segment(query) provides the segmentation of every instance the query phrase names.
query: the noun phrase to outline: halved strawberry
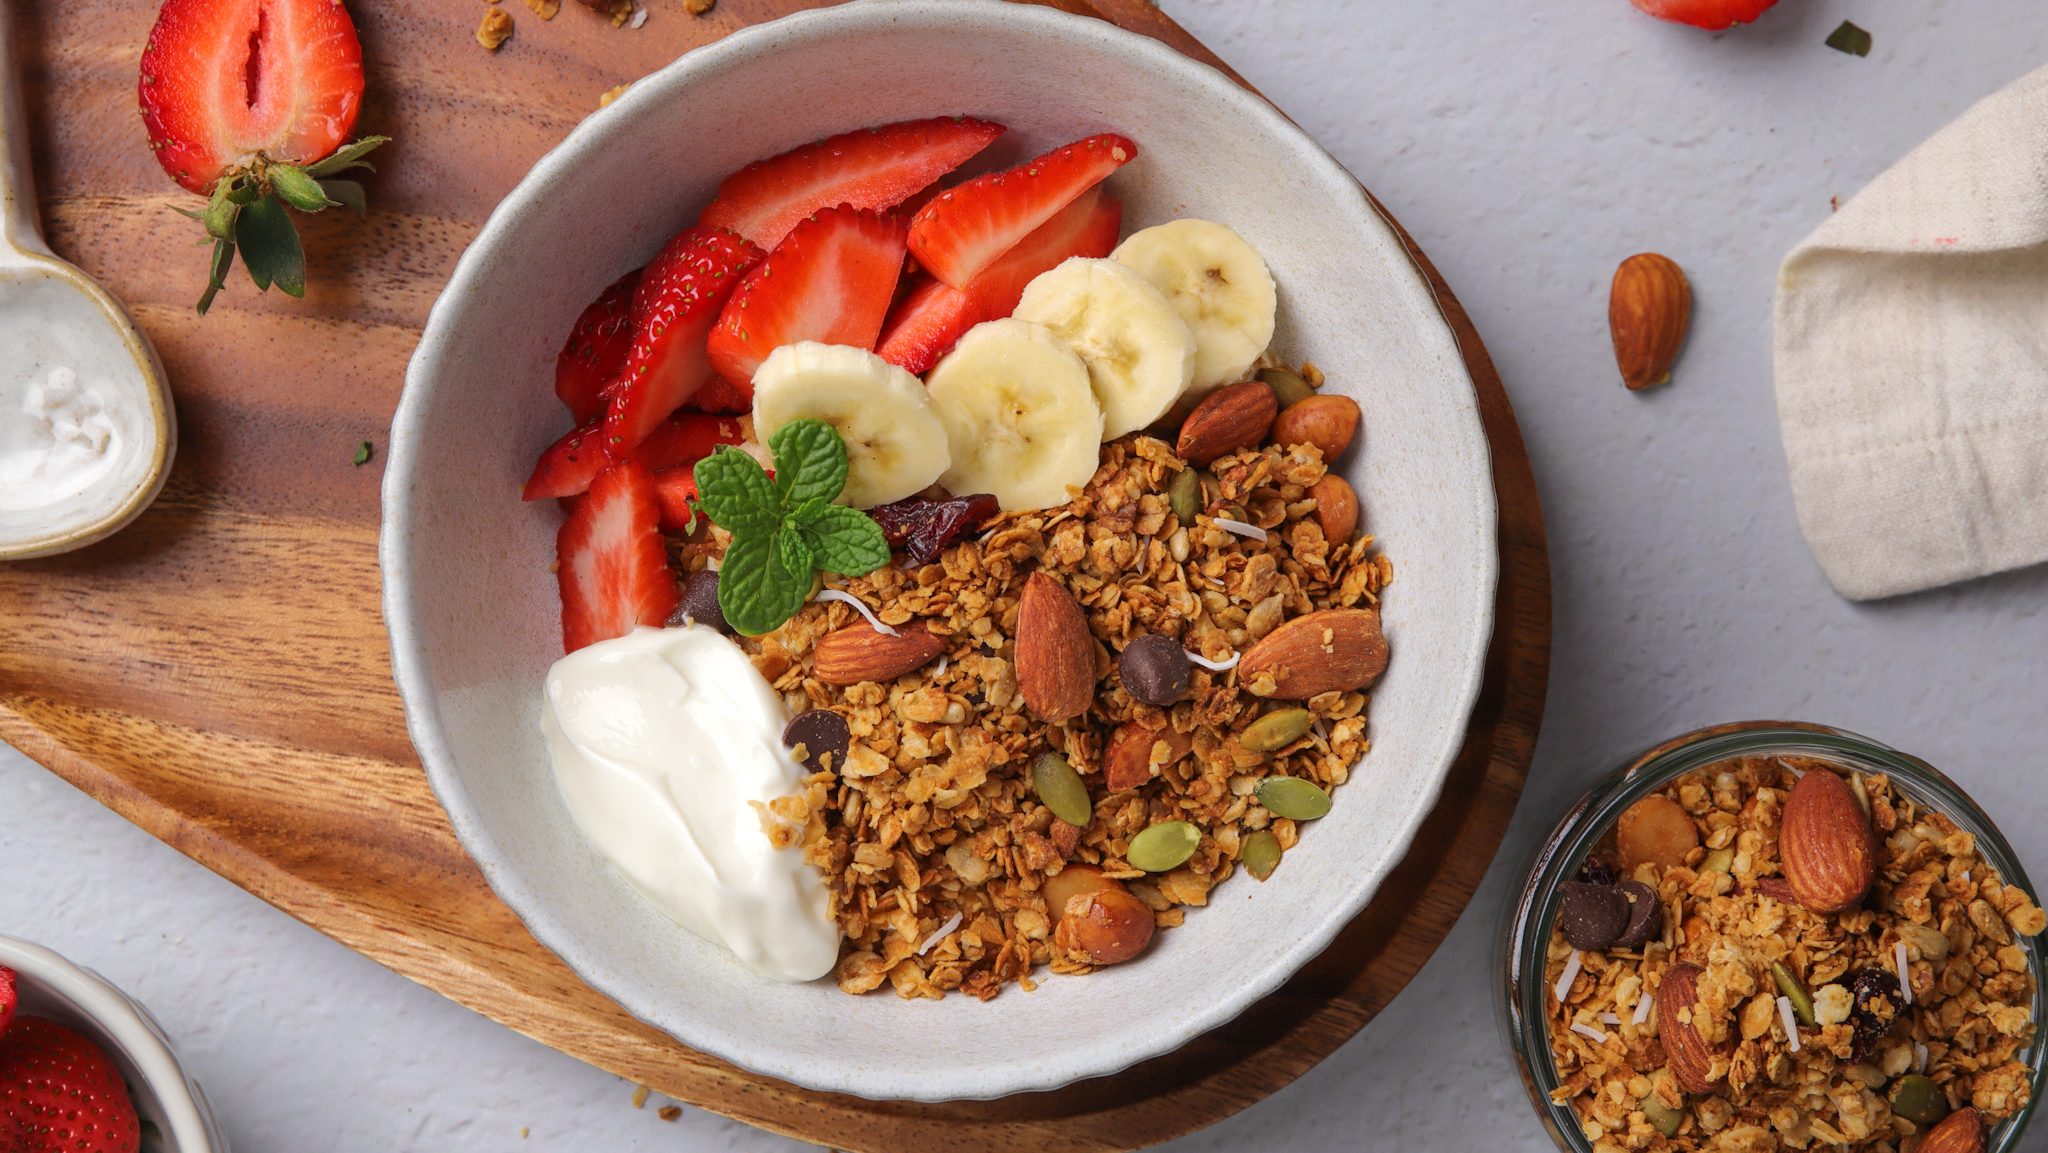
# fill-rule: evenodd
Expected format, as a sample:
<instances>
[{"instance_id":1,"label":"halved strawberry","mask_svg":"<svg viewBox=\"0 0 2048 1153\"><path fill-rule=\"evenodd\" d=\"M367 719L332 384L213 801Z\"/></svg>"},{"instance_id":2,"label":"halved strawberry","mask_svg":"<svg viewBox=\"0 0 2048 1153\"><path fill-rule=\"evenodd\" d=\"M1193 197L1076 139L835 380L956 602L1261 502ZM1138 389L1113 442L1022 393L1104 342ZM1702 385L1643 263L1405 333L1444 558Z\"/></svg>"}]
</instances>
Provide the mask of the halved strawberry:
<instances>
[{"instance_id":1,"label":"halved strawberry","mask_svg":"<svg viewBox=\"0 0 2048 1153\"><path fill-rule=\"evenodd\" d=\"M1752 22L1776 4L1777 0L1631 0L1638 9L1658 18L1716 31L1726 30L1740 24Z\"/></svg>"},{"instance_id":2,"label":"halved strawberry","mask_svg":"<svg viewBox=\"0 0 2048 1153\"><path fill-rule=\"evenodd\" d=\"M611 391L604 422L604 449L614 460L626 457L664 419L683 405L713 375L706 353L706 335L744 274L761 259L760 249L728 230L695 228L676 236L646 269L635 295L635 328L632 346Z\"/></svg>"},{"instance_id":3,"label":"halved strawberry","mask_svg":"<svg viewBox=\"0 0 2048 1153\"><path fill-rule=\"evenodd\" d=\"M571 652L598 641L624 635L637 625L662 625L679 602L679 592L659 530L660 510L651 473L637 461L625 460L606 467L576 503L558 533L557 577L561 596L564 652Z\"/></svg>"},{"instance_id":4,"label":"halved strawberry","mask_svg":"<svg viewBox=\"0 0 2048 1153\"><path fill-rule=\"evenodd\" d=\"M796 225L759 267L748 273L725 306L709 337L709 359L716 372L733 383L750 382L761 362L778 346L807 340L873 349L892 300L904 263L906 222L901 218L840 206L817 212Z\"/></svg>"},{"instance_id":5,"label":"halved strawberry","mask_svg":"<svg viewBox=\"0 0 2048 1153\"><path fill-rule=\"evenodd\" d=\"M910 249L924 268L949 285L963 287L989 265L1085 192L1138 154L1134 142L1115 134L1101 134L1072 143L1004 172L982 176L941 193L913 216L908 239Z\"/></svg>"},{"instance_id":6,"label":"halved strawberry","mask_svg":"<svg viewBox=\"0 0 2048 1153\"><path fill-rule=\"evenodd\" d=\"M679 467L654 474L653 481L656 501L659 508L659 523L662 530L680 535L690 531L693 524L693 511L689 504L699 494L692 467Z\"/></svg>"},{"instance_id":7,"label":"halved strawberry","mask_svg":"<svg viewBox=\"0 0 2048 1153\"><path fill-rule=\"evenodd\" d=\"M581 425L601 415L605 407L603 392L620 370L633 341L632 304L642 271L636 268L605 289L578 317L556 363L555 392L568 407L575 422Z\"/></svg>"},{"instance_id":8,"label":"halved strawberry","mask_svg":"<svg viewBox=\"0 0 2048 1153\"><path fill-rule=\"evenodd\" d=\"M1006 130L1002 125L969 117L946 117L895 123L837 135L749 165L726 179L698 221L701 227L728 227L765 248L773 249L797 223L821 209L841 204L876 211L890 208L917 194L985 148Z\"/></svg>"},{"instance_id":9,"label":"halved strawberry","mask_svg":"<svg viewBox=\"0 0 2048 1153\"><path fill-rule=\"evenodd\" d=\"M723 444L739 444L744 438L740 422L732 417L685 411L676 413L655 427L629 457L653 473L691 465ZM523 490L524 501L573 496L586 491L598 473L611 462L601 447L601 428L597 421L571 431L544 451Z\"/></svg>"},{"instance_id":10,"label":"halved strawberry","mask_svg":"<svg viewBox=\"0 0 2048 1153\"><path fill-rule=\"evenodd\" d=\"M299 166L325 158L349 138L360 108L364 86L360 43L348 11L336 0L165 0L142 55L138 96L151 147L164 170L186 188L204 195L230 167L247 164L254 155Z\"/></svg>"},{"instance_id":11,"label":"halved strawberry","mask_svg":"<svg viewBox=\"0 0 2048 1153\"><path fill-rule=\"evenodd\" d=\"M954 288L936 280L923 281L893 309L876 351L883 358L917 375L927 371L968 329L981 322L1011 315L1029 281L1072 256L1104 257L1115 247L1120 229L1121 204L1098 187L1088 190L976 276L965 288Z\"/></svg>"}]
</instances>

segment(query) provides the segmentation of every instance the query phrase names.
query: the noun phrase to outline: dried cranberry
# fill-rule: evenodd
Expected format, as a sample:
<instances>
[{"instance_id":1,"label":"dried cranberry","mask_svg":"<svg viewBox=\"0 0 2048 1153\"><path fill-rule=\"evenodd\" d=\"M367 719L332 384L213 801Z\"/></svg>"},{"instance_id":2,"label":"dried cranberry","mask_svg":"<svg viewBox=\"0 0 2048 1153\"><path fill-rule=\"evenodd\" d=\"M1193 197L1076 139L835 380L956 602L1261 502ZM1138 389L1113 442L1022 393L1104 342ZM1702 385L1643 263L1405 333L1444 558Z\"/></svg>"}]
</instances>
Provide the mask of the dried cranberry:
<instances>
[{"instance_id":1,"label":"dried cranberry","mask_svg":"<svg viewBox=\"0 0 2048 1153\"><path fill-rule=\"evenodd\" d=\"M1897 1018L1903 1005L1901 985L1896 975L1888 969L1873 967L1858 971L1849 983L1853 1001L1850 1019L1854 1033L1854 1051L1858 1060L1870 1053L1876 1044L1890 1029Z\"/></svg>"},{"instance_id":2,"label":"dried cranberry","mask_svg":"<svg viewBox=\"0 0 2048 1153\"><path fill-rule=\"evenodd\" d=\"M929 564L960 537L979 528L998 513L999 507L995 497L989 494L972 494L959 497L911 497L872 509L869 514L881 527L889 544L903 549L915 563Z\"/></svg>"},{"instance_id":3,"label":"dried cranberry","mask_svg":"<svg viewBox=\"0 0 2048 1153\"><path fill-rule=\"evenodd\" d=\"M1577 878L1581 882L1594 885L1613 885L1617 879L1616 870L1598 858L1589 856L1582 863Z\"/></svg>"}]
</instances>

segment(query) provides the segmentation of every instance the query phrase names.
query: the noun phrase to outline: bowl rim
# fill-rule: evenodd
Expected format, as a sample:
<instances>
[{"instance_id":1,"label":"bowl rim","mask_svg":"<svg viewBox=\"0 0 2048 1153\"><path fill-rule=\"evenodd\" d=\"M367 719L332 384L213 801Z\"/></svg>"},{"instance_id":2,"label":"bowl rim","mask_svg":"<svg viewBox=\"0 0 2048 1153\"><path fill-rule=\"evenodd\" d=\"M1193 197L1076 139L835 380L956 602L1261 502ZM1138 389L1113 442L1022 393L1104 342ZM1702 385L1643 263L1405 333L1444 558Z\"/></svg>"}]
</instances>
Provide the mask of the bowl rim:
<instances>
[{"instance_id":1,"label":"bowl rim","mask_svg":"<svg viewBox=\"0 0 2048 1153\"><path fill-rule=\"evenodd\" d=\"M1087 1058L1055 1068L1029 1068L1019 1062L957 1070L926 1070L913 1080L884 1068L854 1067L763 1057L744 1036L716 1030L685 1037L633 989L639 983L578 952L578 941L507 861L454 771L425 659L417 641L421 618L410 584L412 521L409 493L422 458L418 443L427 380L443 372L443 333L456 302L487 274L485 257L556 176L566 173L585 149L607 144L614 124L639 107L672 100L701 74L724 70L780 46L909 22L952 28L997 19L1034 34L1069 39L1078 32L1112 41L1152 71L1175 74L1213 89L1219 116L1244 117L1293 144L1366 227L1379 230L1402 262L1393 279L1434 317L1430 343L1445 355L1477 445L1488 444L1469 367L1439 296L1390 220L1342 164L1263 97L1167 44L1100 19L1009 0L867 0L797 13L742 29L692 51L636 82L608 108L588 117L539 160L491 212L434 303L411 362L389 435L380 545L384 616L410 737L455 833L490 885L544 948L627 1013L678 1042L753 1072L813 1089L876 1099L926 1101L989 1099L1116 1073L1225 1024L1290 979L1370 903L1379 886L1330 905L1321 918L1290 939L1254 981L1154 1033L1152 1041L1093 1046ZM1469 652L1454 654L1464 673L1451 695L1458 724L1447 727L1434 754L1435 772L1401 827L1388 840L1388 872L1403 858L1438 801L1464 741L1496 630L1499 569L1498 503L1490 457L1481 451L1480 534Z\"/></svg>"},{"instance_id":2,"label":"bowl rim","mask_svg":"<svg viewBox=\"0 0 2048 1153\"><path fill-rule=\"evenodd\" d=\"M226 1147L214 1144L212 1127L195 1094L195 1087L178 1058L139 1003L105 979L44 946L0 934L0 963L78 1008L99 1029L100 1040L120 1050L134 1064L147 1090L161 1109L168 1124L167 1147L177 1153L205 1153Z\"/></svg>"}]
</instances>

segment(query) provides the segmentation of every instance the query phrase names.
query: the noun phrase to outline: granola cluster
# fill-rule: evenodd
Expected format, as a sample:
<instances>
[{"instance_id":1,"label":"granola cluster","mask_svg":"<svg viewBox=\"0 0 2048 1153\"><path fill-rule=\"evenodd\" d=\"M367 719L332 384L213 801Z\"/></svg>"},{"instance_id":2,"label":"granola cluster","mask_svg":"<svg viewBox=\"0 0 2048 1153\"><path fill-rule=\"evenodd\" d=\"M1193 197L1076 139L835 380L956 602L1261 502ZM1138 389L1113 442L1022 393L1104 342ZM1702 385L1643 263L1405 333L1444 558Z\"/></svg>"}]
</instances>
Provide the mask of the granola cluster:
<instances>
[{"instance_id":1,"label":"granola cluster","mask_svg":"<svg viewBox=\"0 0 2048 1153\"><path fill-rule=\"evenodd\" d=\"M1654 889L1663 912L1661 931L1637 949L1576 950L1558 930L1548 946L1549 1036L1560 1083L1552 1100L1570 1104L1594 1150L1760 1151L1821 1146L1877 1151L1907 1149L1942 1116L1973 1110L1987 1123L2011 1116L2029 1101L2031 1069L2018 1058L2034 1040L2033 977L2018 937L2040 935L2048 918L2023 890L2006 884L1978 853L1973 836L1894 789L1885 775L1844 774L1874 828L1878 855L1875 883L1864 900L1840 913L1818 914L1799 904L1781 868L1779 836L1786 795L1803 772L1843 772L1825 760L1800 757L1742 757L1681 776L1661 793L1691 818L1696 841L1676 864L1632 863L1627 828L1599 849L1601 860L1622 860L1626 875ZM1656 1000L1674 969L1697 980L1684 1020L1711 1056L1712 1093L1684 1092L1671 1049L1684 1042L1660 1035L1674 1020Z\"/></svg>"},{"instance_id":2,"label":"granola cluster","mask_svg":"<svg viewBox=\"0 0 2048 1153\"><path fill-rule=\"evenodd\" d=\"M1326 473L1320 452L1311 445L1249 449L1213 461L1207 511L1183 528L1169 508L1168 485L1186 466L1164 442L1141 435L1105 445L1102 464L1083 494L1059 508L1000 516L928 565L888 567L842 584L892 626L920 626L945 642L940 659L892 682L837 687L812 676L812 650L822 636L861 621L844 602L814 602L774 633L745 642L757 666L796 712L829 707L847 718L852 740L842 764L811 775L805 793L771 806L782 833L825 873L836 920L847 942L836 980L850 994L890 986L903 998L937 998L956 988L986 1000L1014 981L1029 989L1036 965L1071 973L1090 967L1056 946L1043 884L1073 862L1097 866L1145 903L1159 928L1174 926L1232 871L1251 832L1270 829L1283 850L1296 844L1296 822L1272 815L1253 793L1273 773L1339 786L1368 747L1365 692L1328 692L1302 703L1315 718L1312 731L1272 752L1251 752L1237 738L1267 707L1256 686L1240 684L1236 672L1195 668L1190 695L1165 710L1135 702L1115 674L1112 655L1141 634L1162 634L1221 664L1288 619L1316 609L1374 606L1393 569L1367 536L1331 546L1305 493ZM1094 639L1099 690L1086 714L1051 726L1026 712L1018 687L1014 640L1022 588L1033 571L1055 575L1080 605ZM1032 790L1030 764L1045 751L1061 753L1088 783L1095 811L1085 828L1058 821ZM1134 720L1162 733L1149 753L1156 770L1141 787L1111 792L1102 776L1107 734ZM1186 820L1202 831L1199 846L1183 866L1155 875L1129 865L1129 840L1154 822ZM1216 526L1216 516L1265 529L1263 541ZM716 540L685 547L685 567L702 567Z\"/></svg>"}]
</instances>

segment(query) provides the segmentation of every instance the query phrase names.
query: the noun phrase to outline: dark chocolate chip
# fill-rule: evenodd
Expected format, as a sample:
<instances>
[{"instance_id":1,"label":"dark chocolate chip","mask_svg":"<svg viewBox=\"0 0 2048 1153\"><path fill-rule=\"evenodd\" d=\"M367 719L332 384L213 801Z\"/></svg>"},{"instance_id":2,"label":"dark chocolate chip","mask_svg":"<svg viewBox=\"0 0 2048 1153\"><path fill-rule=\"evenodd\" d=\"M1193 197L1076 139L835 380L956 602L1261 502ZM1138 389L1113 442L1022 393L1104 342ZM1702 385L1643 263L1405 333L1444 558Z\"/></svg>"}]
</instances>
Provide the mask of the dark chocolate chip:
<instances>
[{"instance_id":1,"label":"dark chocolate chip","mask_svg":"<svg viewBox=\"0 0 2048 1153\"><path fill-rule=\"evenodd\" d=\"M1614 943L1615 947L1625 949L1638 949L1660 933L1662 926L1661 906L1656 892L1647 885L1634 880L1622 880L1615 885L1615 889L1629 904L1629 915L1623 931Z\"/></svg>"},{"instance_id":2,"label":"dark chocolate chip","mask_svg":"<svg viewBox=\"0 0 2048 1153\"><path fill-rule=\"evenodd\" d=\"M789 721L781 738L785 746L793 749L802 748L801 758L806 767L814 770L829 769L836 771L843 766L850 742L850 731L845 719L829 709L813 709L800 714Z\"/></svg>"},{"instance_id":3,"label":"dark chocolate chip","mask_svg":"<svg viewBox=\"0 0 2048 1153\"><path fill-rule=\"evenodd\" d=\"M1565 938L1573 947L1583 950L1603 950L1614 944L1626 928L1630 912L1629 901L1614 887L1567 881L1560 888L1559 924Z\"/></svg>"},{"instance_id":4,"label":"dark chocolate chip","mask_svg":"<svg viewBox=\"0 0 2048 1153\"><path fill-rule=\"evenodd\" d=\"M1888 969L1873 967L1859 970L1849 983L1853 999L1850 1021L1853 1027L1853 1046L1857 1061L1870 1054L1896 1021L1903 1005L1902 990L1897 976Z\"/></svg>"},{"instance_id":5,"label":"dark chocolate chip","mask_svg":"<svg viewBox=\"0 0 2048 1153\"><path fill-rule=\"evenodd\" d=\"M1122 651L1119 664L1122 682L1127 693L1138 702L1163 708L1181 699L1189 691L1191 675L1187 654L1178 641L1164 635L1148 634L1133 641Z\"/></svg>"},{"instance_id":6,"label":"dark chocolate chip","mask_svg":"<svg viewBox=\"0 0 2048 1153\"><path fill-rule=\"evenodd\" d=\"M693 621L727 635L733 635L733 630L726 620L718 601L718 573L711 570L703 570L691 576L687 582L679 605L666 622L673 628Z\"/></svg>"},{"instance_id":7,"label":"dark chocolate chip","mask_svg":"<svg viewBox=\"0 0 2048 1153\"><path fill-rule=\"evenodd\" d=\"M1615 868L1598 858L1589 856L1582 863L1577 878L1581 882L1598 885L1613 885L1617 879Z\"/></svg>"}]
</instances>

